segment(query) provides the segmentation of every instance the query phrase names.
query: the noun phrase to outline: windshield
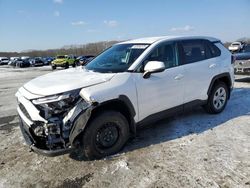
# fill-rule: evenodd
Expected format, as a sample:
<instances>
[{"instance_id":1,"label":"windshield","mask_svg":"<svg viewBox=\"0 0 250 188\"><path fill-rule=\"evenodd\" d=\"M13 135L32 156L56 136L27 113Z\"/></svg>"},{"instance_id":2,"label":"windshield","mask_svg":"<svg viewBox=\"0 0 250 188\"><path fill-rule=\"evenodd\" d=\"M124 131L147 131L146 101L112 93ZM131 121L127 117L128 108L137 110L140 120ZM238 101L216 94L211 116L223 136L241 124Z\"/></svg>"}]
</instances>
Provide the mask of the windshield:
<instances>
[{"instance_id":1,"label":"windshield","mask_svg":"<svg viewBox=\"0 0 250 188\"><path fill-rule=\"evenodd\" d=\"M119 44L111 47L95 58L88 64L86 65L86 69L96 71L94 72L99 72L108 73L108 72L112 73L123 72L127 70L132 64L145 50L149 45L147 44Z\"/></svg>"},{"instance_id":2,"label":"windshield","mask_svg":"<svg viewBox=\"0 0 250 188\"><path fill-rule=\"evenodd\" d=\"M67 57L64 56L57 56L57 59L63 59Z\"/></svg>"},{"instance_id":3,"label":"windshield","mask_svg":"<svg viewBox=\"0 0 250 188\"><path fill-rule=\"evenodd\" d=\"M235 46L239 46L241 44L239 43L233 43L230 45Z\"/></svg>"}]
</instances>

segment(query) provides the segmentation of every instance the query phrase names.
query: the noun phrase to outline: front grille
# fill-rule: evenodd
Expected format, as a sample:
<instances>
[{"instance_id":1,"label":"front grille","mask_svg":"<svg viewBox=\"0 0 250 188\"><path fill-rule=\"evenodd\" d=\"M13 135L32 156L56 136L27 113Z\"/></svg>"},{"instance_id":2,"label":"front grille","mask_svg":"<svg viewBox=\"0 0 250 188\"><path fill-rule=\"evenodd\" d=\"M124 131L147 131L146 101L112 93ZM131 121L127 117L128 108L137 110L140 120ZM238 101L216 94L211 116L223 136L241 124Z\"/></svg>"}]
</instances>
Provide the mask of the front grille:
<instances>
[{"instance_id":1,"label":"front grille","mask_svg":"<svg viewBox=\"0 0 250 188\"><path fill-rule=\"evenodd\" d=\"M32 119L29 114L25 107L24 107L22 103L19 103L18 105L20 109L26 117L30 120L32 120Z\"/></svg>"}]
</instances>

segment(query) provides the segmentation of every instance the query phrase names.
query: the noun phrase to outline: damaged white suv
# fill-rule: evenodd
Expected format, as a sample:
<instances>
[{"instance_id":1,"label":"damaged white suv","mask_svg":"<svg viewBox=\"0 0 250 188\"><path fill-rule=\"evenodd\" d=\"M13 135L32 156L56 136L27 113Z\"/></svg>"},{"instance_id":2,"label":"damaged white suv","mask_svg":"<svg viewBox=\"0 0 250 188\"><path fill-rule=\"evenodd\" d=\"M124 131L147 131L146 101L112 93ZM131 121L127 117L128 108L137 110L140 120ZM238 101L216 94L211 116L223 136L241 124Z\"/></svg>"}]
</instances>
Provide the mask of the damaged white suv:
<instances>
[{"instance_id":1,"label":"damaged white suv","mask_svg":"<svg viewBox=\"0 0 250 188\"><path fill-rule=\"evenodd\" d=\"M124 146L130 135L135 135L137 126L152 122L176 113L194 105L202 105L210 113L220 113L225 107L230 96L230 92L233 87L234 79L231 54L221 43L218 39L207 37L156 37L152 38L146 38L123 42L112 46L94 59L85 67L81 67L50 73L32 80L19 89L16 95L18 99L18 111L20 118L20 126L26 141L34 152L50 156L62 154L78 149L89 159L100 158L117 152Z\"/></svg>"}]
</instances>

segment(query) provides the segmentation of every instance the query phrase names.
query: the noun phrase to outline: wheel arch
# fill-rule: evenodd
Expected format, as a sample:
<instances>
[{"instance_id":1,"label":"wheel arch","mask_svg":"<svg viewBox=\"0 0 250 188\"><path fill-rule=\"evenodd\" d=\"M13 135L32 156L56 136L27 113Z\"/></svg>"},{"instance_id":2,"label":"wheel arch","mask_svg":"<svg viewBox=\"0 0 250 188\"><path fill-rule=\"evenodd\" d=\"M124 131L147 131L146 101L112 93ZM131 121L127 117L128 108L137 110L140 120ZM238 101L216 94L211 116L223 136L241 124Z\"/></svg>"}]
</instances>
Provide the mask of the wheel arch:
<instances>
[{"instance_id":1,"label":"wheel arch","mask_svg":"<svg viewBox=\"0 0 250 188\"><path fill-rule=\"evenodd\" d=\"M87 126L88 126L92 119L94 119L96 116L104 111L109 110L117 111L124 115L127 120L128 120L129 126L129 130L132 136L136 136L136 125L134 119L136 113L134 109L133 105L127 96L121 94L118 98L109 100L101 103L96 102L89 108L78 115L74 121L73 126L70 132L69 139L71 144L76 146L79 142L79 138L83 135L85 131Z\"/></svg>"},{"instance_id":2,"label":"wheel arch","mask_svg":"<svg viewBox=\"0 0 250 188\"><path fill-rule=\"evenodd\" d=\"M106 110L114 110L119 112L123 114L128 121L129 125L130 132L134 135L136 134L136 128L134 118L136 114L135 110L133 106L133 105L128 97L124 95L120 95L117 99L112 99L98 104L92 111L92 112L91 116L89 120L91 121L91 119L95 118L98 114Z\"/></svg>"},{"instance_id":3,"label":"wheel arch","mask_svg":"<svg viewBox=\"0 0 250 188\"><path fill-rule=\"evenodd\" d=\"M214 77L213 78L210 83L210 85L207 92L208 97L211 92L214 86L215 85L219 82L223 82L227 85L229 93L228 99L230 99L230 93L231 95L230 89L231 91L232 83L231 78L229 73L224 73L217 75Z\"/></svg>"}]
</instances>

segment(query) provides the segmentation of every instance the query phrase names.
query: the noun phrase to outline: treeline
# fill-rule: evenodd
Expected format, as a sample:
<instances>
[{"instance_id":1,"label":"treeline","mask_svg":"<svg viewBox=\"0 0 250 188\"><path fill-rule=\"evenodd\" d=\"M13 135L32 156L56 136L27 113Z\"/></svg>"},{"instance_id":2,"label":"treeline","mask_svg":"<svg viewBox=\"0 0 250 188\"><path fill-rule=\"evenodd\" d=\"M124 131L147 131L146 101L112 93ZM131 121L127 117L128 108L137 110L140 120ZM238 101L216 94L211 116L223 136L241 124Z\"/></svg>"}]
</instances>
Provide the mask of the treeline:
<instances>
[{"instance_id":1,"label":"treeline","mask_svg":"<svg viewBox=\"0 0 250 188\"><path fill-rule=\"evenodd\" d=\"M0 57L19 57L23 56L36 57L53 57L57 55L68 55L70 54L78 56L83 55L97 55L103 51L119 41L101 41L103 42L90 43L82 45L71 45L65 46L59 49L38 50L33 50L22 52L0 52Z\"/></svg>"},{"instance_id":2,"label":"treeline","mask_svg":"<svg viewBox=\"0 0 250 188\"><path fill-rule=\"evenodd\" d=\"M36 57L53 57L57 55L68 55L70 54L78 56L83 55L92 55L96 56L104 50L108 48L119 41L103 41L101 42L91 43L80 45L71 45L65 46L59 49L38 50L33 50L22 52L0 52L0 57L19 57L23 56ZM237 41L243 41L250 44L250 38L243 38L236 40ZM226 48L227 47L232 43L230 42L225 42L224 44Z\"/></svg>"}]
</instances>

